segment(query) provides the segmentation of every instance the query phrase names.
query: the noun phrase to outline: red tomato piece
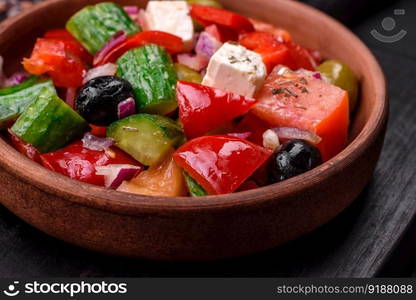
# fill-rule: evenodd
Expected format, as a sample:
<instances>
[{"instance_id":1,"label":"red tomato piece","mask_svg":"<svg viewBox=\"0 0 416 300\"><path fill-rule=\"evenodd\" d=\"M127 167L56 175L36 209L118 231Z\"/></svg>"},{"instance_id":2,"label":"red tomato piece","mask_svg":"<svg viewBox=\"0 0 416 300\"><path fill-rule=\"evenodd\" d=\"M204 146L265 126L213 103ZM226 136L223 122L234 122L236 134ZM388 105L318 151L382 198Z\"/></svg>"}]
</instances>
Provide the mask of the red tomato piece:
<instances>
[{"instance_id":1,"label":"red tomato piece","mask_svg":"<svg viewBox=\"0 0 416 300\"><path fill-rule=\"evenodd\" d=\"M243 118L236 126L233 131L240 132L250 132L251 134L247 139L252 142L258 145L263 145L263 134L264 132L272 127L271 125L259 118L251 112L248 112Z\"/></svg>"},{"instance_id":2,"label":"red tomato piece","mask_svg":"<svg viewBox=\"0 0 416 300\"><path fill-rule=\"evenodd\" d=\"M132 36L123 43L119 44L111 50L101 59L94 61L94 65L97 66L105 64L114 62L127 51L144 45L149 43L156 44L165 48L171 54L176 54L182 51L183 47L183 40L179 37L165 32L157 31L145 31L136 34Z\"/></svg>"},{"instance_id":3,"label":"red tomato piece","mask_svg":"<svg viewBox=\"0 0 416 300\"><path fill-rule=\"evenodd\" d=\"M188 138L195 138L230 121L246 112L255 105L256 100L251 98L221 91L221 90L194 83L179 81L176 88L179 111L179 117L184 129L185 133Z\"/></svg>"},{"instance_id":4,"label":"red tomato piece","mask_svg":"<svg viewBox=\"0 0 416 300\"><path fill-rule=\"evenodd\" d=\"M118 149L112 147L105 151L97 151L84 148L81 141L77 141L55 152L43 154L40 157L43 166L51 170L69 177L76 180L100 186L104 186L104 176L96 175L96 166L103 166L111 164L127 164L141 166L138 162L125 153Z\"/></svg>"},{"instance_id":5,"label":"red tomato piece","mask_svg":"<svg viewBox=\"0 0 416 300\"><path fill-rule=\"evenodd\" d=\"M249 181L246 181L239 187L237 191L242 192L242 191L246 191L258 188L259 187L256 183L256 182L252 180L247 180Z\"/></svg>"},{"instance_id":6,"label":"red tomato piece","mask_svg":"<svg viewBox=\"0 0 416 300\"><path fill-rule=\"evenodd\" d=\"M207 32L208 33L219 41L223 43L225 43L229 41L238 41L238 33L234 30L230 28L224 26L213 24L211 25L210 25L205 28L205 32Z\"/></svg>"},{"instance_id":7,"label":"red tomato piece","mask_svg":"<svg viewBox=\"0 0 416 300\"><path fill-rule=\"evenodd\" d=\"M204 26L208 26L214 24L224 26L232 29L239 33L248 32L254 31L254 27L248 18L235 13L222 9L197 4L193 4L191 7L190 15L201 24Z\"/></svg>"},{"instance_id":8,"label":"red tomato piece","mask_svg":"<svg viewBox=\"0 0 416 300\"><path fill-rule=\"evenodd\" d=\"M284 65L294 70L300 69L315 70L317 65L315 60L308 50L298 45L290 40L286 40L273 34L274 33L257 31L255 32L247 33L240 35L239 41L241 45L262 55L263 60L269 72L277 65Z\"/></svg>"},{"instance_id":9,"label":"red tomato piece","mask_svg":"<svg viewBox=\"0 0 416 300\"><path fill-rule=\"evenodd\" d=\"M46 38L61 39L65 39L75 41L75 38L65 29L54 29L46 32L44 36Z\"/></svg>"},{"instance_id":10,"label":"red tomato piece","mask_svg":"<svg viewBox=\"0 0 416 300\"><path fill-rule=\"evenodd\" d=\"M178 149L174 154L174 158L177 165L181 167L205 189L210 194L225 194L234 192L244 182L271 156L272 151L254 144L245 140L234 137L223 135L200 137L190 141Z\"/></svg>"},{"instance_id":11,"label":"red tomato piece","mask_svg":"<svg viewBox=\"0 0 416 300\"><path fill-rule=\"evenodd\" d=\"M29 144L25 143L16 136L9 130L8 132L9 134L9 138L11 143L16 150L35 162L39 162L40 164L40 153L36 148Z\"/></svg>"},{"instance_id":12,"label":"red tomato piece","mask_svg":"<svg viewBox=\"0 0 416 300\"><path fill-rule=\"evenodd\" d=\"M258 103L253 107L252 112L259 118L270 124L273 127L291 127L311 131L319 136L323 139L317 146L321 152L323 159L328 160L343 149L347 141L349 121L348 93L343 90L322 80L316 78L311 75L313 73L301 72L293 72L289 71L279 75L279 69L277 66L268 77L264 86L257 94Z\"/></svg>"},{"instance_id":13,"label":"red tomato piece","mask_svg":"<svg viewBox=\"0 0 416 300\"><path fill-rule=\"evenodd\" d=\"M82 85L83 76L86 71L85 65L90 56L86 52L77 42L65 39L38 38L30 58L25 58L23 62L24 68L30 73L37 75L48 73L52 78L56 86L63 87L77 87Z\"/></svg>"}]
</instances>

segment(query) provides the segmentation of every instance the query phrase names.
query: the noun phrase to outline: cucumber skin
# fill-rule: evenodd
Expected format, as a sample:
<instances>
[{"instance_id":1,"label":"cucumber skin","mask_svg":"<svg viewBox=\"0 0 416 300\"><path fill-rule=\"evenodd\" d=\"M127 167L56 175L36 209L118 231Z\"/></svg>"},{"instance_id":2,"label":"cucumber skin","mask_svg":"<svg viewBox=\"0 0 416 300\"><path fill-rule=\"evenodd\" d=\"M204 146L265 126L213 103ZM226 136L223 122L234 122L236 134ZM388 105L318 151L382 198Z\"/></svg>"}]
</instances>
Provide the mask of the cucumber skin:
<instances>
[{"instance_id":1,"label":"cucumber skin","mask_svg":"<svg viewBox=\"0 0 416 300\"><path fill-rule=\"evenodd\" d=\"M180 145L184 138L184 134L180 124L169 118L157 115L143 114L135 114L111 124L107 129L107 136L115 140L115 145L129 154L143 164L149 166L158 164L169 151L172 147L176 147ZM151 125L154 130L151 134L153 140L149 141L146 141L146 137L143 137L143 130L139 127L143 127L143 122ZM137 129L137 133L132 132L130 135L130 141L122 140L123 127L125 127ZM150 155L145 153L138 153L140 148L147 148L151 151ZM151 143L151 145L141 145L136 144L144 141L147 143Z\"/></svg>"},{"instance_id":2,"label":"cucumber skin","mask_svg":"<svg viewBox=\"0 0 416 300\"><path fill-rule=\"evenodd\" d=\"M28 107L17 120L10 130L23 141L34 146L41 153L51 152L61 148L76 138L80 138L89 127L85 120L80 116L70 107L54 93L44 88L36 99Z\"/></svg>"},{"instance_id":3,"label":"cucumber skin","mask_svg":"<svg viewBox=\"0 0 416 300\"><path fill-rule=\"evenodd\" d=\"M208 195L206 191L190 176L185 172L183 172L185 178L186 184L188 188L189 192L192 197L199 197Z\"/></svg>"},{"instance_id":4,"label":"cucumber skin","mask_svg":"<svg viewBox=\"0 0 416 300\"><path fill-rule=\"evenodd\" d=\"M34 101L39 94L42 89L46 88L52 92L56 92L53 84L51 80L47 80L41 79L36 76L32 76L22 83L18 85L13 86L0 90L0 129L4 129L6 125L10 122L14 120L28 107L30 103Z\"/></svg>"},{"instance_id":5,"label":"cucumber skin","mask_svg":"<svg viewBox=\"0 0 416 300\"><path fill-rule=\"evenodd\" d=\"M96 54L108 41L112 37L119 31L123 30L129 35L140 32L141 28L137 25L119 5L109 2L104 2L94 6L90 5L85 7L70 18L66 25L66 29L92 54Z\"/></svg>"},{"instance_id":6,"label":"cucumber skin","mask_svg":"<svg viewBox=\"0 0 416 300\"><path fill-rule=\"evenodd\" d=\"M172 60L170 56L165 49L157 45L150 44L128 51L117 60L118 67L117 72L117 76L121 77L130 82L134 90L138 111L145 113L165 115L171 112L177 108L176 93L175 89L177 81L177 77Z\"/></svg>"}]
</instances>

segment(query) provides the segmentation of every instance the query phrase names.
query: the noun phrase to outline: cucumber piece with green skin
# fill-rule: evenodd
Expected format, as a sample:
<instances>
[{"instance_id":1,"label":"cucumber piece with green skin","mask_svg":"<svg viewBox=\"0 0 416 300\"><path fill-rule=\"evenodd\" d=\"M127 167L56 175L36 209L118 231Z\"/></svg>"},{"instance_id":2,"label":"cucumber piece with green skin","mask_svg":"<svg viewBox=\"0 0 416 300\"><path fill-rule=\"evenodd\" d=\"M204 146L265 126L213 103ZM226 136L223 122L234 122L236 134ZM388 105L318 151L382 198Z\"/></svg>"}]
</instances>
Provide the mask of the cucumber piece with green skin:
<instances>
[{"instance_id":1,"label":"cucumber piece with green skin","mask_svg":"<svg viewBox=\"0 0 416 300\"><path fill-rule=\"evenodd\" d=\"M143 164L149 166L157 165L163 160L171 148L176 147L183 141L184 135L181 127L178 123L171 119L163 116L146 114L136 114L116 122L110 125L107 130L107 136L115 140L115 145Z\"/></svg>"},{"instance_id":2,"label":"cucumber piece with green skin","mask_svg":"<svg viewBox=\"0 0 416 300\"><path fill-rule=\"evenodd\" d=\"M10 130L24 142L32 145L42 153L52 152L61 148L76 138L80 138L89 127L86 121L52 91L45 87L37 97L20 116Z\"/></svg>"},{"instance_id":3,"label":"cucumber piece with green skin","mask_svg":"<svg viewBox=\"0 0 416 300\"><path fill-rule=\"evenodd\" d=\"M141 31L140 27L133 21L123 9L122 7L114 3L106 2L91 6L86 6L70 18L66 25L66 29L92 54L94 54L100 50L108 41L112 37L119 31L125 31L127 35L130 35Z\"/></svg>"},{"instance_id":4,"label":"cucumber piece with green skin","mask_svg":"<svg viewBox=\"0 0 416 300\"><path fill-rule=\"evenodd\" d=\"M197 197L204 196L208 195L206 191L191 177L185 172L183 172L184 176L189 192L192 197Z\"/></svg>"},{"instance_id":5,"label":"cucumber piece with green skin","mask_svg":"<svg viewBox=\"0 0 416 300\"><path fill-rule=\"evenodd\" d=\"M55 88L51 80L47 79L42 79L36 76L32 76L22 83L18 85L13 86L0 90L0 129L5 128L8 123L17 119L17 118L29 105L32 102L36 99L42 89L45 88L55 93Z\"/></svg>"},{"instance_id":6,"label":"cucumber piece with green skin","mask_svg":"<svg viewBox=\"0 0 416 300\"><path fill-rule=\"evenodd\" d=\"M150 44L128 51L117 60L118 67L117 72L117 76L125 79L132 85L136 98L136 106L139 112L164 115L168 114L177 108L176 93L175 89L177 80L177 76L170 56L165 49L157 45L151 44Z\"/></svg>"}]
</instances>

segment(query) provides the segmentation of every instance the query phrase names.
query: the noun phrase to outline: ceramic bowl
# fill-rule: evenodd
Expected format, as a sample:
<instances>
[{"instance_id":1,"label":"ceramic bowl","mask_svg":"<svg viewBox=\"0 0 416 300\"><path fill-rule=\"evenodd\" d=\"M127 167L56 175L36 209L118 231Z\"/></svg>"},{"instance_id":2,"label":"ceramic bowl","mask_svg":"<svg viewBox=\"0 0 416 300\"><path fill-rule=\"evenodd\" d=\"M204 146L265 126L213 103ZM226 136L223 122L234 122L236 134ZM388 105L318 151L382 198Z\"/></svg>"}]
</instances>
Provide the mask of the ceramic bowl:
<instances>
[{"instance_id":1,"label":"ceramic bowl","mask_svg":"<svg viewBox=\"0 0 416 300\"><path fill-rule=\"evenodd\" d=\"M8 209L31 225L61 240L95 251L124 256L163 260L205 260L244 255L274 247L308 233L336 216L356 198L371 178L381 150L386 127L388 106L384 76L376 60L364 44L347 29L328 16L312 8L295 1L275 0L223 0L225 7L243 14L287 29L299 43L307 47L320 50L325 57L339 59L353 68L361 82L361 92L360 105L352 120L349 145L337 156L309 172L283 182L249 191L226 195L196 198L171 198L142 196L118 192L74 181L48 170L24 157L7 144L5 140L0 139L0 201ZM101 1L73 0L51 0L38 4L31 10L0 24L0 53L6 60L6 72L10 74L19 67L22 57L29 54L35 39L48 29L62 27L72 14L86 5ZM130 0L116 1L123 5L139 4L144 7L146 1Z\"/></svg>"}]
</instances>

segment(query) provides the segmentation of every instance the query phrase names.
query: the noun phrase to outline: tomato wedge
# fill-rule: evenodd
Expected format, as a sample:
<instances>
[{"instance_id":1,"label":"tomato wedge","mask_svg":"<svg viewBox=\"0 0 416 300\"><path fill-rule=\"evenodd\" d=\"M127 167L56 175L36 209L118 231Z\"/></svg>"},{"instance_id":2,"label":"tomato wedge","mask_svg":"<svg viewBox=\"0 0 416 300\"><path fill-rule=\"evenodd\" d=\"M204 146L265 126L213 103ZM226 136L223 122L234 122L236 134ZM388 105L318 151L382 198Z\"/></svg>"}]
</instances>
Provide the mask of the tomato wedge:
<instances>
[{"instance_id":1,"label":"tomato wedge","mask_svg":"<svg viewBox=\"0 0 416 300\"><path fill-rule=\"evenodd\" d=\"M62 39L76 41L74 37L65 29L54 29L46 32L44 35L45 38Z\"/></svg>"},{"instance_id":2,"label":"tomato wedge","mask_svg":"<svg viewBox=\"0 0 416 300\"><path fill-rule=\"evenodd\" d=\"M91 61L91 57L81 45L74 40L66 38L38 38L30 58L25 58L23 61L23 66L29 73L37 75L48 73L52 78L56 86L69 88L81 86L82 84L83 77L86 71L86 65ZM53 35L57 33L52 33Z\"/></svg>"},{"instance_id":3,"label":"tomato wedge","mask_svg":"<svg viewBox=\"0 0 416 300\"><path fill-rule=\"evenodd\" d=\"M207 32L208 33L219 41L223 43L225 43L229 41L238 41L238 33L234 30L228 27L223 26L215 24L211 24L213 25L210 25L205 28L205 32Z\"/></svg>"},{"instance_id":4,"label":"tomato wedge","mask_svg":"<svg viewBox=\"0 0 416 300\"><path fill-rule=\"evenodd\" d=\"M215 136L206 136L197 138L190 141L178 149L174 154L174 158L177 165L181 167L205 189L210 194L224 194L231 193L238 189L259 167L263 165L272 154L271 150L264 148L242 139L225 135L217 135Z\"/></svg>"},{"instance_id":5,"label":"tomato wedge","mask_svg":"<svg viewBox=\"0 0 416 300\"><path fill-rule=\"evenodd\" d=\"M256 100L251 98L221 91L221 90L194 83L179 81L176 88L177 94L177 98L179 109L179 117L184 129L185 133L188 138L194 138L202 135L226 123L243 114L256 104Z\"/></svg>"},{"instance_id":6,"label":"tomato wedge","mask_svg":"<svg viewBox=\"0 0 416 300\"><path fill-rule=\"evenodd\" d=\"M105 166L111 164L127 164L139 166L139 163L128 155L120 150L112 147L105 151L97 151L84 148L81 141L77 141L55 152L43 154L40 157L43 166L51 170L69 177L76 180L100 186L104 186L104 176L96 175L96 166Z\"/></svg>"},{"instance_id":7,"label":"tomato wedge","mask_svg":"<svg viewBox=\"0 0 416 300\"><path fill-rule=\"evenodd\" d=\"M94 61L94 65L97 66L102 65L108 63L113 63L121 56L126 52L131 49L139 47L149 43L156 44L165 48L171 54L176 54L182 51L183 47L183 40L179 37L165 32L157 31L145 31L136 34L127 39L125 42L118 45L114 48L109 51L107 55Z\"/></svg>"},{"instance_id":8,"label":"tomato wedge","mask_svg":"<svg viewBox=\"0 0 416 300\"><path fill-rule=\"evenodd\" d=\"M328 160L342 150L347 142L349 121L349 113L348 94L343 90L320 79L315 78L311 72L294 72L290 71L282 72L284 70L276 67L268 77L263 88L258 93L256 96L259 102L253 108L251 112L264 121L271 125L270 127L291 127L309 131L319 136L322 140L317 146L321 152L323 160Z\"/></svg>"},{"instance_id":9,"label":"tomato wedge","mask_svg":"<svg viewBox=\"0 0 416 300\"><path fill-rule=\"evenodd\" d=\"M256 31L256 32L247 33L240 35L239 40L240 44L251 50L252 50L262 55L263 60L269 72L277 65L284 65L294 70L300 69L302 68L308 70L315 70L317 65L315 60L310 51L298 45L290 40L286 40L272 33Z\"/></svg>"},{"instance_id":10,"label":"tomato wedge","mask_svg":"<svg viewBox=\"0 0 416 300\"><path fill-rule=\"evenodd\" d=\"M232 29L239 33L249 32L254 31L254 27L248 18L232 12L223 9L201 5L193 4L191 7L190 14L193 18L205 27L214 24L224 26Z\"/></svg>"}]
</instances>

